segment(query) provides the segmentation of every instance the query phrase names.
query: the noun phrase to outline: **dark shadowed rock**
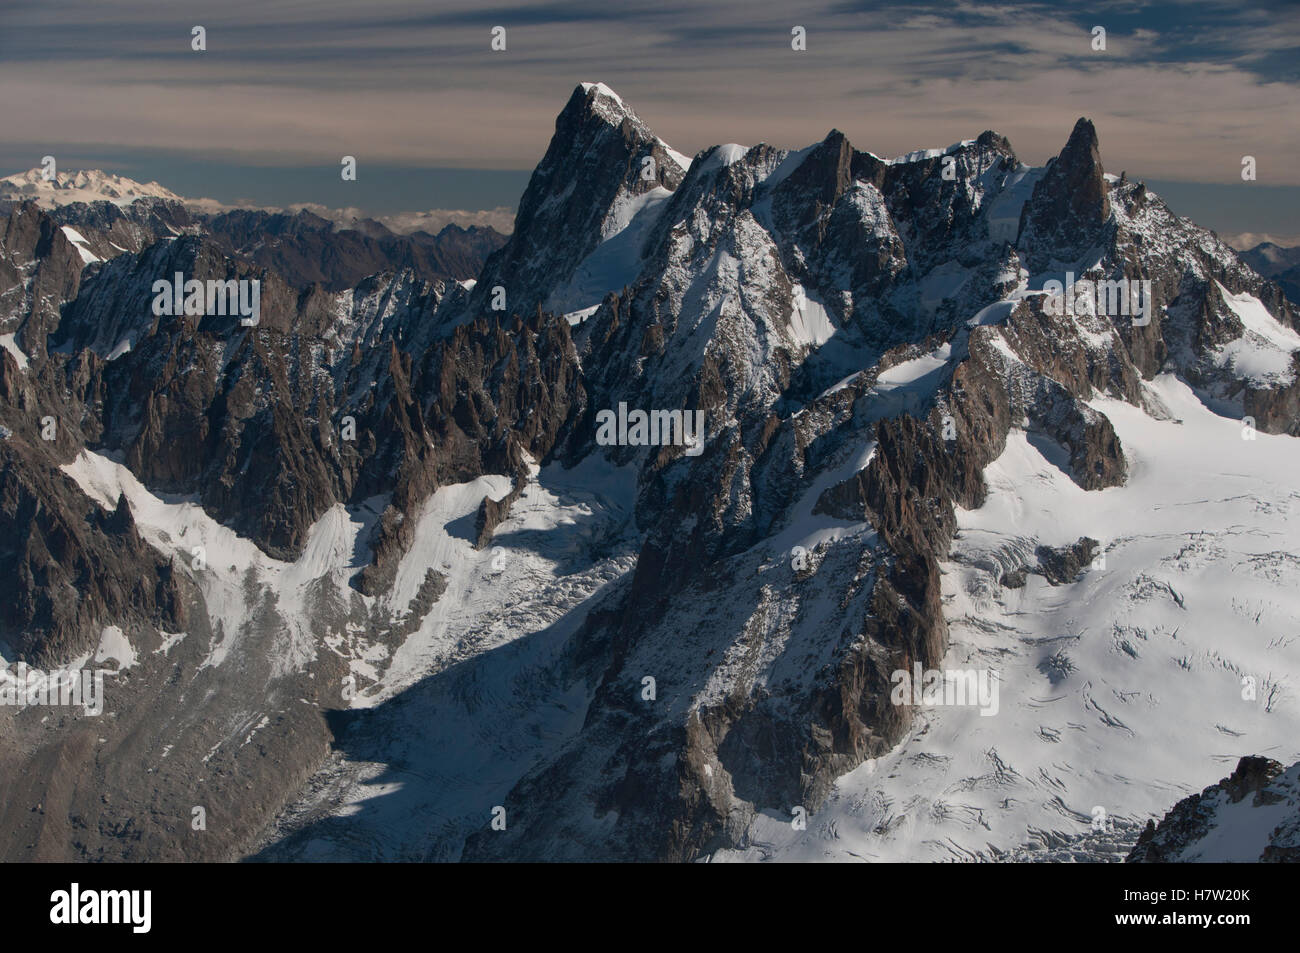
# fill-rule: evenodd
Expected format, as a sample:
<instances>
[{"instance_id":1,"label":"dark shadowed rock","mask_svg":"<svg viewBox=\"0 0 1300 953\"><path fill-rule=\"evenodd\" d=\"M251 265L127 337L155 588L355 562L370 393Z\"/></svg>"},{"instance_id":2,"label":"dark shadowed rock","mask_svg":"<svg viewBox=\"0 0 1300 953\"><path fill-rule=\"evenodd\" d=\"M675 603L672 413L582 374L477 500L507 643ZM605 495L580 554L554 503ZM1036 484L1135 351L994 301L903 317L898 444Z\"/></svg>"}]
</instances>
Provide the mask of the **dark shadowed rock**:
<instances>
[{"instance_id":1,"label":"dark shadowed rock","mask_svg":"<svg viewBox=\"0 0 1300 953\"><path fill-rule=\"evenodd\" d=\"M1111 214L1109 191L1101 161L1097 133L1091 121L1082 117L1076 124L1064 149L1048 166L1022 213L1018 246L1025 254L1032 267L1043 268L1054 262L1070 265L1091 248L1102 244Z\"/></svg>"},{"instance_id":2,"label":"dark shadowed rock","mask_svg":"<svg viewBox=\"0 0 1300 953\"><path fill-rule=\"evenodd\" d=\"M1151 819L1127 858L1128 863L1213 862L1300 862L1300 764L1288 767L1262 756L1243 756L1231 776L1177 803L1158 824Z\"/></svg>"}]
</instances>

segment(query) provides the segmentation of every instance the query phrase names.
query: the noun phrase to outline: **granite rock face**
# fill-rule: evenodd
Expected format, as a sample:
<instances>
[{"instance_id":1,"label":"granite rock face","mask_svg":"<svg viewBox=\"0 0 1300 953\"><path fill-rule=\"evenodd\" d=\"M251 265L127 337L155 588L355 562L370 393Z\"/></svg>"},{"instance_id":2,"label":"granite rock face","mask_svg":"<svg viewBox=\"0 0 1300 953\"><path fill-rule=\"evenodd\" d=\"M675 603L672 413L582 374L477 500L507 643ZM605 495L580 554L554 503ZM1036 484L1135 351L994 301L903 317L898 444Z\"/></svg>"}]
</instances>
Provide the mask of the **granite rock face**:
<instances>
[{"instance_id":1,"label":"granite rock face","mask_svg":"<svg viewBox=\"0 0 1300 953\"><path fill-rule=\"evenodd\" d=\"M1018 246L1027 252L1026 261L1034 268L1042 267L1053 261L1065 262L1076 260L1091 248L1105 243L1107 226L1112 226L1110 191L1101 162L1099 141L1093 122L1082 117L1076 124L1064 149L1055 159L1051 160L1022 213Z\"/></svg>"},{"instance_id":2,"label":"granite rock face","mask_svg":"<svg viewBox=\"0 0 1300 953\"><path fill-rule=\"evenodd\" d=\"M557 120L555 134L520 201L513 233L506 244L490 256L471 295L470 310L478 314L491 310L497 287L505 291L505 310L526 315L539 306L555 307L550 298L573 279L580 264L639 207L639 201L657 190L673 191L686 173L680 162L617 95L598 83L577 86Z\"/></svg>"},{"instance_id":3,"label":"granite rock face","mask_svg":"<svg viewBox=\"0 0 1300 953\"><path fill-rule=\"evenodd\" d=\"M1227 862L1300 863L1300 764L1287 767L1263 756L1242 757L1231 775L1176 804L1158 823L1151 819L1127 858L1128 863Z\"/></svg>"},{"instance_id":4,"label":"granite rock face","mask_svg":"<svg viewBox=\"0 0 1300 953\"><path fill-rule=\"evenodd\" d=\"M54 221L31 202L12 207L0 225L0 325L6 333L12 333L19 348L35 357L44 356L47 336L58 324L58 307L76 296L81 281L83 261L76 248Z\"/></svg>"}]
</instances>

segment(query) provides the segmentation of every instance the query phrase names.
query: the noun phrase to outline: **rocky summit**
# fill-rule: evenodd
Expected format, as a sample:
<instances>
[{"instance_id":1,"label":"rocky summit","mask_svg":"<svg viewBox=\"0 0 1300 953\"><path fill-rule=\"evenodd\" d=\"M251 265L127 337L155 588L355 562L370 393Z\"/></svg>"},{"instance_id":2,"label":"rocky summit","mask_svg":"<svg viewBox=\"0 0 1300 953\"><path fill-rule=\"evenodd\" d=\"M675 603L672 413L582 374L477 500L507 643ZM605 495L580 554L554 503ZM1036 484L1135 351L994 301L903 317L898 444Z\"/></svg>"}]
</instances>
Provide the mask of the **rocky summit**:
<instances>
[{"instance_id":1,"label":"rocky summit","mask_svg":"<svg viewBox=\"0 0 1300 953\"><path fill-rule=\"evenodd\" d=\"M689 157L674 151L607 85L581 83L564 106L508 236L473 228L399 237L376 222L344 228L308 213L199 212L156 184L103 200L40 204L37 182L16 182L0 219L0 650L8 684L69 669L105 669L101 715L24 692L0 707L0 858L7 860L379 860L1116 859L1185 856L1246 786L1272 811L1286 773L1254 768L1139 836L1143 823L1212 779L1222 752L1293 746L1300 709L1281 672L1296 671L1300 524L1300 314L1285 290L1139 182L1105 172L1099 129L1081 117L1045 167L1028 166L997 132L891 159L858 149L839 130L798 151L723 143ZM210 304L256 286L257 318ZM897 673L921 673L942 690L896 693ZM1294 860L1293 842L1277 834L1259 852ZM997 706L960 700L966 673ZM156 284L176 277L176 307L159 308Z\"/></svg>"}]
</instances>

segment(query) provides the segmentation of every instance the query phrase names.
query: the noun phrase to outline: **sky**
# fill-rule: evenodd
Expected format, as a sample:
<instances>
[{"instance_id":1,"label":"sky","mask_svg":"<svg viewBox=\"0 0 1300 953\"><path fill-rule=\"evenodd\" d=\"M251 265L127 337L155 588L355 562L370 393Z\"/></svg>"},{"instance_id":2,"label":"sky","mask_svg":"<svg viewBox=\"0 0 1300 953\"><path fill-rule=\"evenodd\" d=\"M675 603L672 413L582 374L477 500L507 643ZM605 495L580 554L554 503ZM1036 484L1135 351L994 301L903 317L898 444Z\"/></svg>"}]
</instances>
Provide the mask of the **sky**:
<instances>
[{"instance_id":1,"label":"sky","mask_svg":"<svg viewBox=\"0 0 1300 953\"><path fill-rule=\"evenodd\" d=\"M515 2L396 3L389 0L225 0L154 2L75 0L46 4L0 1L0 175L31 168L52 153L62 169L102 168L198 197L280 206L309 202L386 214L404 210L513 208L553 131L555 117L578 81L602 81L616 89L657 134L687 155L722 141L800 148L840 128L857 148L886 156L950 144L992 128L1008 137L1022 160L1039 165L1062 148L1077 117L1088 116L1097 126L1106 170L1144 179L1173 198L1174 209L1220 231L1300 236L1300 4L1297 0L1096 0L1087 4L766 0ZM358 159L357 181L344 183L338 173L344 154ZM1240 180L1244 155L1256 158L1257 181ZM806 28L807 50L791 50L792 27ZM490 49L494 26L505 26L506 51ZM206 51L190 48L195 25L206 28ZM1095 26L1106 29L1106 50L1093 50Z\"/></svg>"}]
</instances>

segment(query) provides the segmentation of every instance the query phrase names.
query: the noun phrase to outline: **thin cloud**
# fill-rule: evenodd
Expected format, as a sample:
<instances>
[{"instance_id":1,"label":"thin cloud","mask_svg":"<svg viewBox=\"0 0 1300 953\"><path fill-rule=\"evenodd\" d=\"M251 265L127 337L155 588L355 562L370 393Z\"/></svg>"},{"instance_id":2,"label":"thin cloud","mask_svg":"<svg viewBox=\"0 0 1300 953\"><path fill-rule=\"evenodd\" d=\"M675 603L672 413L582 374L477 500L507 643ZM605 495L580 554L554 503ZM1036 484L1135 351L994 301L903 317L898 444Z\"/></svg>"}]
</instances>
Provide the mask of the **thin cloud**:
<instances>
[{"instance_id":1,"label":"thin cloud","mask_svg":"<svg viewBox=\"0 0 1300 953\"><path fill-rule=\"evenodd\" d=\"M81 2L0 11L0 81L8 92L2 117L9 142L42 143L51 152L144 148L276 166L334 164L345 153L372 162L529 169L544 151L557 112L578 80L602 80L620 91L660 135L687 154L723 140L800 147L840 127L858 147L887 155L948 143L991 128L1008 136L1026 161L1040 162L1059 150L1078 115L1098 123L1106 165L1169 179L1232 182L1243 154L1258 157L1261 181L1300 185L1298 85L1282 63L1297 44L1295 21L1278 12L1233 4L1102 3L1080 16L1071 4L813 3L792 12L784 3L725 0L700 8L678 4L522 3L482 7L464 0L414 14L402 3L329 0L308 5L233 0L202 14L153 4ZM188 30L196 18L208 29L208 52L190 51ZM791 51L788 32L797 23L808 29L808 52ZM489 28L507 26L508 52L489 50ZM1109 24L1105 53L1091 50L1092 23Z\"/></svg>"}]
</instances>

